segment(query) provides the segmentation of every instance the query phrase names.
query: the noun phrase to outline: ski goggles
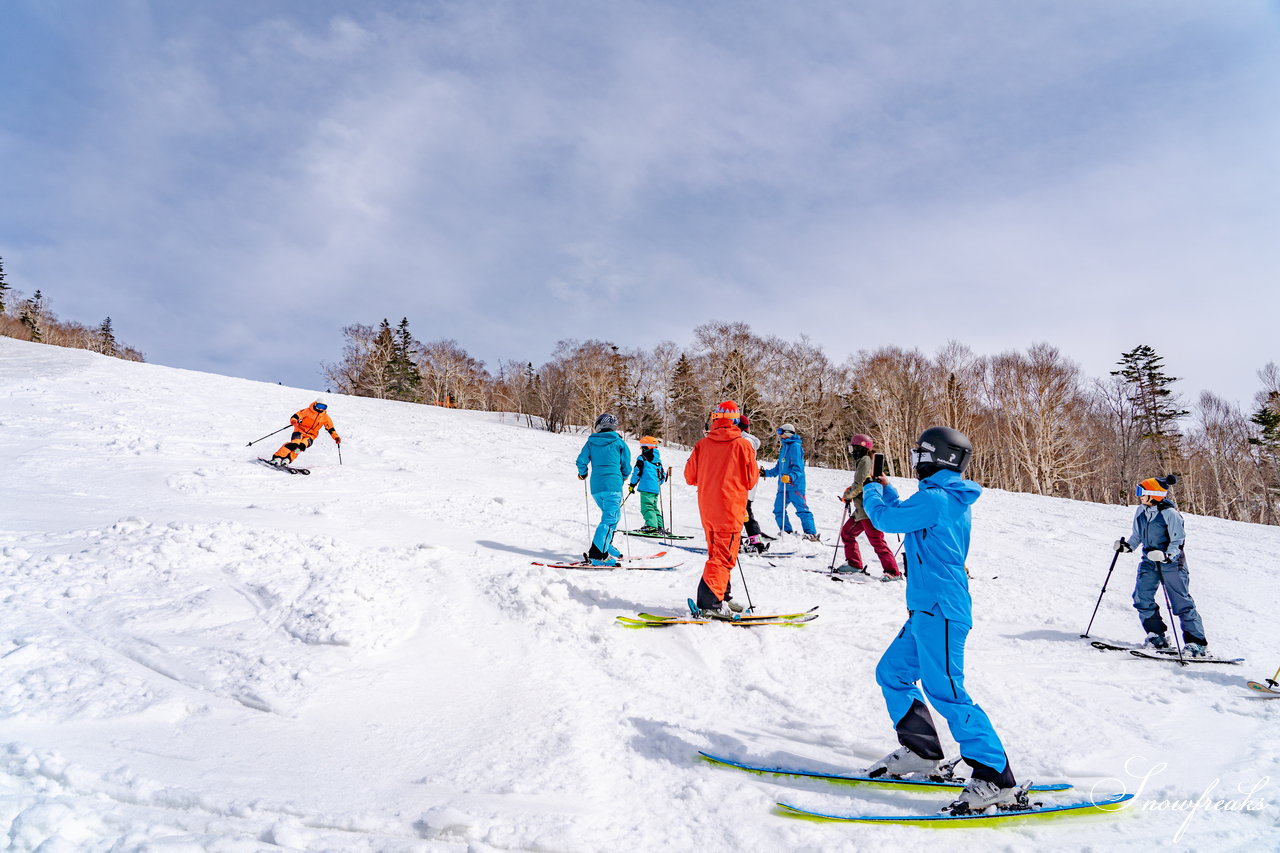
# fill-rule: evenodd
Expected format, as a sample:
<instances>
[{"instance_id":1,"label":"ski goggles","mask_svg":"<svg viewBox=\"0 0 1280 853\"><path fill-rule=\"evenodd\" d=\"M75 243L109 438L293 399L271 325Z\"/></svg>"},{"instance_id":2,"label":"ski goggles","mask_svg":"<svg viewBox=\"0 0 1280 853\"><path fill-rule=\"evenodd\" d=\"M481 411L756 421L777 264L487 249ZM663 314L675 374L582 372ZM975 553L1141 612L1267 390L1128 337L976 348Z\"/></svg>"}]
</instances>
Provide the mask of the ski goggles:
<instances>
[{"instance_id":1,"label":"ski goggles","mask_svg":"<svg viewBox=\"0 0 1280 853\"><path fill-rule=\"evenodd\" d=\"M1142 484L1138 484L1135 488L1135 496L1140 498L1145 496L1149 496L1159 498L1163 498L1167 496L1167 490L1153 490L1144 488Z\"/></svg>"},{"instance_id":2,"label":"ski goggles","mask_svg":"<svg viewBox=\"0 0 1280 853\"><path fill-rule=\"evenodd\" d=\"M322 412L326 411L328 407L327 404L321 403L314 403L313 408L318 412Z\"/></svg>"},{"instance_id":3,"label":"ski goggles","mask_svg":"<svg viewBox=\"0 0 1280 853\"><path fill-rule=\"evenodd\" d=\"M789 431L785 431L780 428L776 429L776 435L781 436L793 435L796 433Z\"/></svg>"},{"instance_id":4,"label":"ski goggles","mask_svg":"<svg viewBox=\"0 0 1280 853\"><path fill-rule=\"evenodd\" d=\"M910 467L913 469L922 463L931 463L935 461L933 452L918 447L910 449L909 454Z\"/></svg>"}]
</instances>

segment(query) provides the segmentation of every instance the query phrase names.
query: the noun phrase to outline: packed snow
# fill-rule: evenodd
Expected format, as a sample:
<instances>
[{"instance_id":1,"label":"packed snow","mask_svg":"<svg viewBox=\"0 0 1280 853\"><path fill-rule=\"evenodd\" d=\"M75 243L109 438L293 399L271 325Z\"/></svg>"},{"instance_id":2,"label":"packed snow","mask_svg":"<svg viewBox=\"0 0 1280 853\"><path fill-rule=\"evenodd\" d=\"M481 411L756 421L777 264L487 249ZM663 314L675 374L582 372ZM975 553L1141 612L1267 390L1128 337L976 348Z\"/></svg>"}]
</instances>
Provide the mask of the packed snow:
<instances>
[{"instance_id":1,"label":"packed snow","mask_svg":"<svg viewBox=\"0 0 1280 853\"><path fill-rule=\"evenodd\" d=\"M1139 794L1124 811L956 830L811 822L779 815L776 801L847 814L933 813L950 797L749 774L699 761L699 749L750 761L854 773L897 745L872 670L906 616L901 583L836 583L807 569L830 566L832 546L785 540L802 555L767 562L744 557L734 594L765 612L819 607L820 618L804 627L744 629L718 624L630 630L615 620L642 610L680 614L701 573L701 556L674 548L677 571L573 571L530 565L581 554L596 518L573 466L584 436L532 430L518 418L327 394L342 452L323 434L301 460L313 474L293 477L260 465L285 434L247 446L316 398L316 392L156 366L0 338L0 591L0 840L16 851L852 851L916 849L935 843L954 850L1277 849L1280 704L1249 692L1244 681L1271 678L1280 660L1274 628L1280 529L1188 515L1191 585L1214 652L1246 664L1186 666L1094 650L1081 637L1133 509L989 490L975 506L971 568L976 622L967 650L967 686L991 716L1020 779L1075 784L1053 802L1127 791ZM1091 632L1097 639L1135 643L1143 636L1129 599L1137 558L1121 555ZM833 542L848 472L809 469L809 497L825 539ZM673 527L700 538L694 493L677 475L688 453L664 447L664 462L675 467ZM635 557L663 547L648 540L618 537ZM756 506L770 533L771 480ZM638 501L628 502L626 522L639 527Z\"/></svg>"}]
</instances>

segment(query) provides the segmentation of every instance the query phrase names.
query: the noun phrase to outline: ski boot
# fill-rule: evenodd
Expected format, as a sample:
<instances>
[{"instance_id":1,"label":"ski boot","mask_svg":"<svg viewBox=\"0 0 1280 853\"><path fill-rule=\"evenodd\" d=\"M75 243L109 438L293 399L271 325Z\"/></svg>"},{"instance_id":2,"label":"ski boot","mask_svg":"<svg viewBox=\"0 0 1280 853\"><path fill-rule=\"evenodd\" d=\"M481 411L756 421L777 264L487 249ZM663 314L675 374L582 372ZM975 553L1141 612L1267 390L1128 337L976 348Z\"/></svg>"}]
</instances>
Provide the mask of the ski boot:
<instances>
[{"instance_id":1,"label":"ski boot","mask_svg":"<svg viewBox=\"0 0 1280 853\"><path fill-rule=\"evenodd\" d=\"M588 552L583 554L583 561L585 565L590 565L596 567L616 567L620 565L618 561L612 557L609 553L599 550L593 543Z\"/></svg>"},{"instance_id":2,"label":"ski boot","mask_svg":"<svg viewBox=\"0 0 1280 853\"><path fill-rule=\"evenodd\" d=\"M275 467L287 467L289 461L286 457L272 456L268 463Z\"/></svg>"},{"instance_id":3,"label":"ski boot","mask_svg":"<svg viewBox=\"0 0 1280 853\"><path fill-rule=\"evenodd\" d=\"M883 574L880 580L883 582L895 582L904 580L904 576L901 572L892 574L888 573Z\"/></svg>"},{"instance_id":4,"label":"ski boot","mask_svg":"<svg viewBox=\"0 0 1280 853\"><path fill-rule=\"evenodd\" d=\"M819 534L814 533L812 534L806 534L808 533L802 535L802 539L808 541L817 543L821 541Z\"/></svg>"},{"instance_id":5,"label":"ski boot","mask_svg":"<svg viewBox=\"0 0 1280 853\"><path fill-rule=\"evenodd\" d=\"M1163 633L1149 632L1143 644L1143 648L1158 650L1165 650L1169 649L1169 643L1167 638Z\"/></svg>"},{"instance_id":6,"label":"ski boot","mask_svg":"<svg viewBox=\"0 0 1280 853\"><path fill-rule=\"evenodd\" d=\"M929 759L919 755L906 746L901 746L866 769L866 776L873 778L905 778L909 777L934 778L943 773L940 759Z\"/></svg>"},{"instance_id":7,"label":"ski boot","mask_svg":"<svg viewBox=\"0 0 1280 853\"><path fill-rule=\"evenodd\" d=\"M694 613L695 618L733 620L740 618L738 614L734 612L731 605L727 600L721 601L710 607L699 607L690 599L690 608Z\"/></svg>"},{"instance_id":8,"label":"ski boot","mask_svg":"<svg viewBox=\"0 0 1280 853\"><path fill-rule=\"evenodd\" d=\"M1184 648L1187 656L1195 658L1207 657L1207 644L1188 642Z\"/></svg>"},{"instance_id":9,"label":"ski boot","mask_svg":"<svg viewBox=\"0 0 1280 853\"><path fill-rule=\"evenodd\" d=\"M869 573L863 566L856 566L847 562L832 569L833 573L838 574L854 574L869 575Z\"/></svg>"},{"instance_id":10,"label":"ski boot","mask_svg":"<svg viewBox=\"0 0 1280 853\"><path fill-rule=\"evenodd\" d=\"M756 535L747 537L742 546L743 550L749 553L763 554L767 551L769 547L768 543L763 541L761 536Z\"/></svg>"},{"instance_id":11,"label":"ski boot","mask_svg":"<svg viewBox=\"0 0 1280 853\"><path fill-rule=\"evenodd\" d=\"M1002 788L992 782L971 777L958 798L941 809L939 813L956 816L980 813L992 809L1004 811L1018 811L1032 808L1027 796L1025 785Z\"/></svg>"}]
</instances>

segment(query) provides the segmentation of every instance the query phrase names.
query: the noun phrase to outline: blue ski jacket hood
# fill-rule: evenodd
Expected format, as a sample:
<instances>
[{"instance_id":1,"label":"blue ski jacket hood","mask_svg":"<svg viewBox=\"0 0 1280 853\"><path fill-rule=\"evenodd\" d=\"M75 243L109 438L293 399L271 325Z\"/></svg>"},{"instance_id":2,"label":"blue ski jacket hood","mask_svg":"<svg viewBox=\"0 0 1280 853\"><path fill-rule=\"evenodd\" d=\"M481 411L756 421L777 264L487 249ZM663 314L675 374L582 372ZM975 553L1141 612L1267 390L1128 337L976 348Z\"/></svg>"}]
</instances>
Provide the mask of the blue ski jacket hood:
<instances>
[{"instance_id":1,"label":"blue ski jacket hood","mask_svg":"<svg viewBox=\"0 0 1280 853\"><path fill-rule=\"evenodd\" d=\"M894 488L873 482L863 487L864 508L873 525L881 531L904 534L907 559L907 581L906 602L908 609L942 614L946 619L972 626L972 603L965 566L971 535L971 507L981 495L982 487L945 468L920 481L918 491L903 502Z\"/></svg>"},{"instance_id":2,"label":"blue ski jacket hood","mask_svg":"<svg viewBox=\"0 0 1280 853\"><path fill-rule=\"evenodd\" d=\"M780 477L785 474L790 476L792 482L788 484L779 483L779 491L785 486L789 492L793 490L800 494L806 494L805 481L805 459L802 441L798 434L782 438L777 465L765 471L765 477Z\"/></svg>"},{"instance_id":3,"label":"blue ski jacket hood","mask_svg":"<svg viewBox=\"0 0 1280 853\"><path fill-rule=\"evenodd\" d=\"M591 493L608 492L624 492L623 485L631 466L630 451L624 439L615 431L605 431L590 435L576 459L578 474L584 477L590 469L590 489Z\"/></svg>"},{"instance_id":4,"label":"blue ski jacket hood","mask_svg":"<svg viewBox=\"0 0 1280 853\"><path fill-rule=\"evenodd\" d=\"M635 460L635 465L630 478L630 483L637 486L639 491L649 493L659 493L662 484L668 478L657 448L653 448L649 457L643 449Z\"/></svg>"}]
</instances>

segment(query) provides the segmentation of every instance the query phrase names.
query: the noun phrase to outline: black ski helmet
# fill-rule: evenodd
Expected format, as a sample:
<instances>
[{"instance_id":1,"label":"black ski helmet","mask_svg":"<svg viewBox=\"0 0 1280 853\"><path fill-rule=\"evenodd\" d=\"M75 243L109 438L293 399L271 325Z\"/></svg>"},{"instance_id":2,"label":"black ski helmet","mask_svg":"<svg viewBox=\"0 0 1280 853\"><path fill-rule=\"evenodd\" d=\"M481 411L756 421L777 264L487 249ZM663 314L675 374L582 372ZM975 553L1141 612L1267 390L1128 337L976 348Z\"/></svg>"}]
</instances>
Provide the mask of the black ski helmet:
<instances>
[{"instance_id":1,"label":"black ski helmet","mask_svg":"<svg viewBox=\"0 0 1280 853\"><path fill-rule=\"evenodd\" d=\"M966 469L972 457L972 446L969 440L963 433L948 427L937 426L926 429L919 437L912 452L912 457L917 476L922 479L931 475L939 470L951 470L962 474Z\"/></svg>"},{"instance_id":2,"label":"black ski helmet","mask_svg":"<svg viewBox=\"0 0 1280 853\"><path fill-rule=\"evenodd\" d=\"M611 413L603 413L596 419L593 430L594 432L617 431L619 424L617 417Z\"/></svg>"}]
</instances>

